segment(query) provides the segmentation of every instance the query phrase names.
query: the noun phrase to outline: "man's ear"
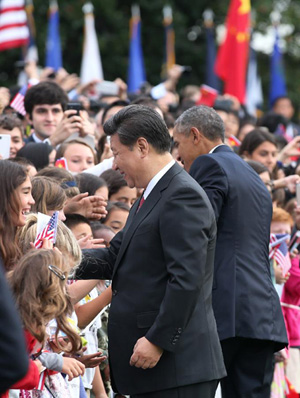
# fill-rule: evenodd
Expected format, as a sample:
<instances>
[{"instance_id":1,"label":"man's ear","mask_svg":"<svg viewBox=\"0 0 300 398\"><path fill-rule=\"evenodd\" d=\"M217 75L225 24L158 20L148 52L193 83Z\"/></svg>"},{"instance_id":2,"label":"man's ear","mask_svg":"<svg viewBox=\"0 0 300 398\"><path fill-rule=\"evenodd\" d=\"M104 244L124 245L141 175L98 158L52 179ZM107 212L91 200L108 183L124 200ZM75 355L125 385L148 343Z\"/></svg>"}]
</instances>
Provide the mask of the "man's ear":
<instances>
[{"instance_id":1,"label":"man's ear","mask_svg":"<svg viewBox=\"0 0 300 398\"><path fill-rule=\"evenodd\" d=\"M28 113L26 113L26 116L25 116L28 123L28 124L32 125L32 119L30 114Z\"/></svg>"},{"instance_id":2,"label":"man's ear","mask_svg":"<svg viewBox=\"0 0 300 398\"><path fill-rule=\"evenodd\" d=\"M137 140L136 145L142 156L143 157L144 157L149 153L149 149L150 149L148 141L143 137L139 137Z\"/></svg>"},{"instance_id":3,"label":"man's ear","mask_svg":"<svg viewBox=\"0 0 300 398\"><path fill-rule=\"evenodd\" d=\"M196 145L200 143L203 139L203 135L196 127L192 127L190 131L191 137L193 141L194 144Z\"/></svg>"}]
</instances>

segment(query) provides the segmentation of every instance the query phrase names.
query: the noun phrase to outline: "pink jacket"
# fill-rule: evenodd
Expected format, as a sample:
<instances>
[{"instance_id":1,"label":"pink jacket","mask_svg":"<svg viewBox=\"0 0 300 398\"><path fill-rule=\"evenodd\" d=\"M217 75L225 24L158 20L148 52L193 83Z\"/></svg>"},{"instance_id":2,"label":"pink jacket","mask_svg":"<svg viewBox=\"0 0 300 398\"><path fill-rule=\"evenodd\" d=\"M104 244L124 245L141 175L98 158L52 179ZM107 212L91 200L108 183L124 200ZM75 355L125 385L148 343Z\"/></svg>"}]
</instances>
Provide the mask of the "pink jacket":
<instances>
[{"instance_id":1,"label":"pink jacket","mask_svg":"<svg viewBox=\"0 0 300 398\"><path fill-rule=\"evenodd\" d=\"M283 303L291 305L298 307L298 309L294 308L287 307L283 305L282 308L286 324L289 340L289 345L293 347L294 346L300 346L300 281L300 277L299 258L295 258L291 260L292 266L290 270L290 276L287 282L285 283L282 294L281 301Z\"/></svg>"}]
</instances>

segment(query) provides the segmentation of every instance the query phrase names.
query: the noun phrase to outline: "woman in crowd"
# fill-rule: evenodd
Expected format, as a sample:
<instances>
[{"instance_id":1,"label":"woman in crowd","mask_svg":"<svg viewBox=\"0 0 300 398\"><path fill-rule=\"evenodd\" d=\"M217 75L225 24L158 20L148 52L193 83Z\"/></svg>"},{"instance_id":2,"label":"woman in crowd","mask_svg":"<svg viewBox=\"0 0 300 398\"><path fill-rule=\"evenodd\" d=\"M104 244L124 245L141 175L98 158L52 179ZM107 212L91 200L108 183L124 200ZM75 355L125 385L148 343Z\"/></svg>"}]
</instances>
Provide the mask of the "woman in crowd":
<instances>
[{"instance_id":1,"label":"woman in crowd","mask_svg":"<svg viewBox=\"0 0 300 398\"><path fill-rule=\"evenodd\" d=\"M35 202L32 196L32 187L30 179L25 170L21 165L5 160L0 160L0 183L2 195L0 203L0 254L7 270L13 268L20 255L19 248L15 240L16 230L25 224L27 215L30 211Z\"/></svg>"},{"instance_id":2,"label":"woman in crowd","mask_svg":"<svg viewBox=\"0 0 300 398\"><path fill-rule=\"evenodd\" d=\"M278 152L277 143L275 137L270 133L264 129L260 128L256 128L247 134L244 139L239 149L239 154L246 159L257 161L261 163L266 166L271 173L276 173L277 158Z\"/></svg>"}]
</instances>

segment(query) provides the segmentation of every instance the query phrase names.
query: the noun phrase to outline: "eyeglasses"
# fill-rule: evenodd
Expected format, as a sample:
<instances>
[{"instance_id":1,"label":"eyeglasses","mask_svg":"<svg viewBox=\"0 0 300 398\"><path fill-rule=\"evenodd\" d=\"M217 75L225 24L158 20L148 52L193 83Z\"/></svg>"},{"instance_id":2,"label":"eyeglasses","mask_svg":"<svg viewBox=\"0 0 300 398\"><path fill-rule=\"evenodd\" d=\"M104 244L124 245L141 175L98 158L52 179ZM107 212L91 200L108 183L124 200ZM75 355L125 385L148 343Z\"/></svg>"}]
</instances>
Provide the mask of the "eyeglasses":
<instances>
[{"instance_id":1,"label":"eyeglasses","mask_svg":"<svg viewBox=\"0 0 300 398\"><path fill-rule=\"evenodd\" d=\"M53 265L49 265L48 267L51 272L52 272L59 278L63 281L67 278L66 277L59 268Z\"/></svg>"}]
</instances>

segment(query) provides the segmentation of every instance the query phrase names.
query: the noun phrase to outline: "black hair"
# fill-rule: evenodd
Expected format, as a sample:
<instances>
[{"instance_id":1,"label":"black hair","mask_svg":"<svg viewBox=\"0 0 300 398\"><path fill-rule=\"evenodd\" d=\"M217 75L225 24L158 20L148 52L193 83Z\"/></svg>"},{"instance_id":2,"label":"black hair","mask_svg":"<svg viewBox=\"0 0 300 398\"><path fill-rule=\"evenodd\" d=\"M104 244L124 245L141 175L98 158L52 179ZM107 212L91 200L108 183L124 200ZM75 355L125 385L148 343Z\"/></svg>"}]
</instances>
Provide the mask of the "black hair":
<instances>
[{"instance_id":1,"label":"black hair","mask_svg":"<svg viewBox=\"0 0 300 398\"><path fill-rule=\"evenodd\" d=\"M34 106L38 105L47 104L53 105L57 104L61 104L63 111L66 109L68 102L68 97L64 90L57 84L49 81L45 81L31 87L27 91L24 100L24 106L27 113L32 117L32 113Z\"/></svg>"},{"instance_id":2,"label":"black hair","mask_svg":"<svg viewBox=\"0 0 300 398\"><path fill-rule=\"evenodd\" d=\"M286 127L288 123L288 120L282 115L276 113L272 111L265 113L265 115L260 119L259 119L257 124L262 127L266 127L271 132L269 133L274 133L277 129L279 125L284 125L282 126Z\"/></svg>"},{"instance_id":3,"label":"black hair","mask_svg":"<svg viewBox=\"0 0 300 398\"><path fill-rule=\"evenodd\" d=\"M271 107L274 108L277 104L277 102L283 99L286 99L290 101L292 106L293 106L292 100L287 96L283 95L281 96L279 96L274 99L271 103Z\"/></svg>"},{"instance_id":4,"label":"black hair","mask_svg":"<svg viewBox=\"0 0 300 398\"><path fill-rule=\"evenodd\" d=\"M93 196L98 189L102 187L106 187L108 186L106 181L102 178L89 173L80 173L75 176L76 181L79 189L81 193L83 193L88 192L89 196Z\"/></svg>"},{"instance_id":5,"label":"black hair","mask_svg":"<svg viewBox=\"0 0 300 398\"><path fill-rule=\"evenodd\" d=\"M66 219L64 222L66 226L70 229L71 229L76 226L83 223L86 224L90 225L90 224L89 220L85 217L79 214L74 213L72 214L66 214Z\"/></svg>"},{"instance_id":6,"label":"black hair","mask_svg":"<svg viewBox=\"0 0 300 398\"><path fill-rule=\"evenodd\" d=\"M119 171L112 169L108 169L99 176L106 181L108 187L109 193L108 197L110 198L110 197L116 193L122 188L128 186L127 182Z\"/></svg>"},{"instance_id":7,"label":"black hair","mask_svg":"<svg viewBox=\"0 0 300 398\"><path fill-rule=\"evenodd\" d=\"M49 157L50 153L55 149L52 146L44 143L40 143L30 142L23 146L17 153L18 156L29 159L33 164L37 170L43 169L45 167L49 165Z\"/></svg>"},{"instance_id":8,"label":"black hair","mask_svg":"<svg viewBox=\"0 0 300 398\"><path fill-rule=\"evenodd\" d=\"M103 127L105 134L111 136L117 133L121 144L131 148L137 142L138 138L142 137L146 139L148 143L152 146L157 153L161 154L169 151L171 143L171 138L169 132L165 123L156 111L149 107L141 105L128 105L108 120L105 123Z\"/></svg>"},{"instance_id":9,"label":"black hair","mask_svg":"<svg viewBox=\"0 0 300 398\"><path fill-rule=\"evenodd\" d=\"M270 172L268 168L266 166L259 162L252 160L247 160L249 159L245 160L254 170L257 174L262 174L264 172L268 172L271 178Z\"/></svg>"},{"instance_id":10,"label":"black hair","mask_svg":"<svg viewBox=\"0 0 300 398\"><path fill-rule=\"evenodd\" d=\"M239 154L242 155L246 152L251 155L255 150L256 148L266 141L272 143L277 149L277 143L274 135L262 128L256 128L247 134L239 148Z\"/></svg>"},{"instance_id":11,"label":"black hair","mask_svg":"<svg viewBox=\"0 0 300 398\"><path fill-rule=\"evenodd\" d=\"M110 213L114 210L120 210L127 211L129 214L130 208L130 207L126 204L122 202L108 202L107 207L106 206L107 213L106 217L101 219L101 223L105 223L106 221L109 217Z\"/></svg>"},{"instance_id":12,"label":"black hair","mask_svg":"<svg viewBox=\"0 0 300 398\"><path fill-rule=\"evenodd\" d=\"M109 110L115 107L119 107L121 106L125 107L129 105L129 102L124 100L117 100L113 102L106 106L103 112L101 120L102 125L103 125L107 114Z\"/></svg>"}]
</instances>

